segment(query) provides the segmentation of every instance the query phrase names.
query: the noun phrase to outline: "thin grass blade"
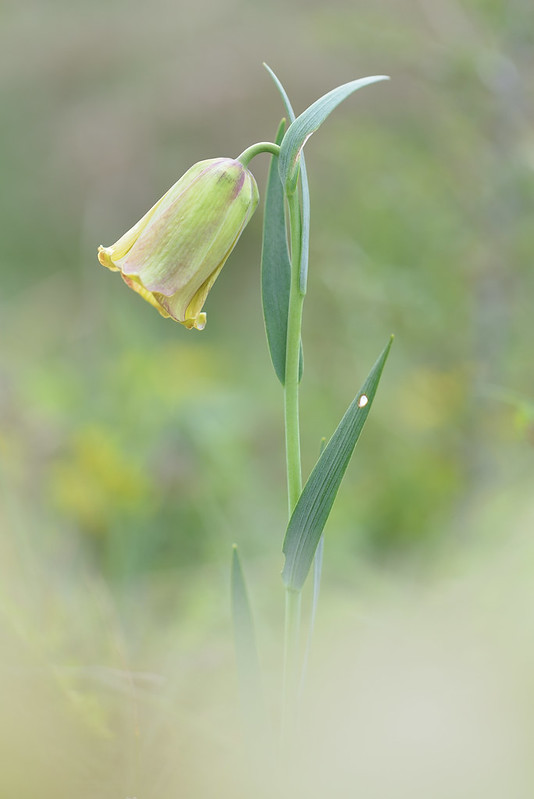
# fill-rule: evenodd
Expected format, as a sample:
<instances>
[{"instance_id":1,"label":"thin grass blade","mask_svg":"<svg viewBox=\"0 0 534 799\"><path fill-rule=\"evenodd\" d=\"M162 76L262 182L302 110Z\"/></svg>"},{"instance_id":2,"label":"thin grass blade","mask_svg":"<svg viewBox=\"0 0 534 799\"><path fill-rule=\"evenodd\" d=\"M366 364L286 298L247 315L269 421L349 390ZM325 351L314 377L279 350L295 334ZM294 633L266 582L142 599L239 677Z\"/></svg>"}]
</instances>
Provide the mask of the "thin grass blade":
<instances>
[{"instance_id":1,"label":"thin grass blade","mask_svg":"<svg viewBox=\"0 0 534 799\"><path fill-rule=\"evenodd\" d=\"M261 680L260 666L257 650L253 619L248 597L243 571L238 553L237 546L233 546L231 577L231 599L238 681L241 701L247 725L252 730L256 730L264 723L264 709Z\"/></svg>"}]
</instances>

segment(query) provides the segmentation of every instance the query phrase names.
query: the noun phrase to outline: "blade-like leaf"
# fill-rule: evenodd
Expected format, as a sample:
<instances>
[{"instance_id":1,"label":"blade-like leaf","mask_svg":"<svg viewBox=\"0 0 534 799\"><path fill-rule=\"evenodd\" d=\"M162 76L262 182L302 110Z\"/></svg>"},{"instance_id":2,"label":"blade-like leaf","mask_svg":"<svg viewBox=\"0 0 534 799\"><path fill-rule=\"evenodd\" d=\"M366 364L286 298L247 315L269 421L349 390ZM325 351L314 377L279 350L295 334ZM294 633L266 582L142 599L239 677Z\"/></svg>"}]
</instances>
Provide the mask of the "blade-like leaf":
<instances>
[{"instance_id":1,"label":"blade-like leaf","mask_svg":"<svg viewBox=\"0 0 534 799\"><path fill-rule=\"evenodd\" d=\"M319 597L321 580L324 549L324 532L320 538L314 555L313 566L313 583L311 607L307 639L303 662L300 687L299 692L301 696L304 692L313 637ZM326 445L326 439L322 437L319 455L321 455Z\"/></svg>"},{"instance_id":2,"label":"blade-like leaf","mask_svg":"<svg viewBox=\"0 0 534 799\"><path fill-rule=\"evenodd\" d=\"M300 292L305 295L307 287L307 280L309 253L310 210L310 197L308 180L304 157L302 154L300 160L300 173L302 197L301 199L302 221L301 246L301 257L299 283ZM288 96L282 84L271 68L267 64L263 64L272 78L282 98L290 122L293 123L296 117Z\"/></svg>"},{"instance_id":3,"label":"blade-like leaf","mask_svg":"<svg viewBox=\"0 0 534 799\"><path fill-rule=\"evenodd\" d=\"M261 266L262 282L262 304L268 345L274 369L279 380L284 386L285 380L287 331L291 273L291 267L288 249L285 215L284 194L278 171L277 159L272 157L268 180L265 201ZM275 140L278 145L283 138L286 120L282 120Z\"/></svg>"},{"instance_id":4,"label":"blade-like leaf","mask_svg":"<svg viewBox=\"0 0 534 799\"><path fill-rule=\"evenodd\" d=\"M251 725L256 727L263 714L263 707L260 668L256 645L253 620L249 602L243 573L236 545L233 548L231 575L231 600L237 668L240 693L244 710Z\"/></svg>"},{"instance_id":5,"label":"blade-like leaf","mask_svg":"<svg viewBox=\"0 0 534 799\"><path fill-rule=\"evenodd\" d=\"M233 549L231 573L231 598L238 679L246 746L251 774L265 774L265 769L269 767L273 757L273 746L272 733L267 717L263 694L260 665L256 645L253 618L248 598L242 567L236 545Z\"/></svg>"},{"instance_id":6,"label":"blade-like leaf","mask_svg":"<svg viewBox=\"0 0 534 799\"><path fill-rule=\"evenodd\" d=\"M319 541L341 482L370 410L384 366L390 350L393 338L392 337L374 365L359 393L349 407L315 466L303 489L289 522L283 546L283 551L286 557L282 577L286 587L293 590L301 590L309 571Z\"/></svg>"},{"instance_id":7,"label":"blade-like leaf","mask_svg":"<svg viewBox=\"0 0 534 799\"><path fill-rule=\"evenodd\" d=\"M270 75L278 90L282 98L286 112L291 123L295 120L296 116L293 109L288 96L281 82L276 75L272 69L264 62L263 66L264 66Z\"/></svg>"},{"instance_id":8,"label":"blade-like leaf","mask_svg":"<svg viewBox=\"0 0 534 799\"><path fill-rule=\"evenodd\" d=\"M279 159L279 169L282 182L288 194L292 194L296 188L299 170L298 163L301 151L308 138L314 133L329 115L338 105L355 91L367 85L388 79L388 76L378 75L355 80L333 89L308 107L289 127L282 143Z\"/></svg>"},{"instance_id":9,"label":"blade-like leaf","mask_svg":"<svg viewBox=\"0 0 534 799\"><path fill-rule=\"evenodd\" d=\"M299 281L300 292L304 295L307 289L307 282L309 251L310 212L310 195L306 168L304 158L302 155L300 161L300 176L302 196L301 197L302 222L301 245L301 257Z\"/></svg>"}]
</instances>

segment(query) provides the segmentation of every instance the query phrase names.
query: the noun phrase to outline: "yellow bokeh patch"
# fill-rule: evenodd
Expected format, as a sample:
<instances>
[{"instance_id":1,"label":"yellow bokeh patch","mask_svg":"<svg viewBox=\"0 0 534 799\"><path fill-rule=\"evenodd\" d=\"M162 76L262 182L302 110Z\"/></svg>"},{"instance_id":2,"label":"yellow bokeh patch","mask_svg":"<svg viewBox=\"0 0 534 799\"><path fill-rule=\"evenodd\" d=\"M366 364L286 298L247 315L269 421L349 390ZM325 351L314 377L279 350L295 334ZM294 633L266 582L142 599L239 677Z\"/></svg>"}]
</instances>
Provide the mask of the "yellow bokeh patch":
<instances>
[{"instance_id":1,"label":"yellow bokeh patch","mask_svg":"<svg viewBox=\"0 0 534 799\"><path fill-rule=\"evenodd\" d=\"M124 450L112 432L101 426L95 425L78 430L67 451L52 467L50 473L50 497L59 510L69 516L89 532L100 534L107 529L111 516L136 514L140 512L150 490L150 485L141 464L136 462L131 453Z\"/></svg>"}]
</instances>

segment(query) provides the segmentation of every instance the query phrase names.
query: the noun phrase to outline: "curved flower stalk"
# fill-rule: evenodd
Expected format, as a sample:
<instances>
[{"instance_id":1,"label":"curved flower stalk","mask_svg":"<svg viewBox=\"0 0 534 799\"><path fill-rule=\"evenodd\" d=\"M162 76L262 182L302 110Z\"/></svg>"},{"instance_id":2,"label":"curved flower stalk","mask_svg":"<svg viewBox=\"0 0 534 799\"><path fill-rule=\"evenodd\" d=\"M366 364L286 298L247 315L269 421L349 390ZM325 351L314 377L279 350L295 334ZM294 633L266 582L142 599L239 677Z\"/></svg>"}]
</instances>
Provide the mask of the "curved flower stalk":
<instances>
[{"instance_id":1,"label":"curved flower stalk","mask_svg":"<svg viewBox=\"0 0 534 799\"><path fill-rule=\"evenodd\" d=\"M259 197L256 182L252 174L240 161L227 158L203 160L190 168L146 214L143 218L110 247L99 246L98 257L101 264L114 271L119 271L126 284L151 304L165 317L169 317L189 328L203 329L206 323L206 315L202 310L206 297L257 206Z\"/></svg>"}]
</instances>

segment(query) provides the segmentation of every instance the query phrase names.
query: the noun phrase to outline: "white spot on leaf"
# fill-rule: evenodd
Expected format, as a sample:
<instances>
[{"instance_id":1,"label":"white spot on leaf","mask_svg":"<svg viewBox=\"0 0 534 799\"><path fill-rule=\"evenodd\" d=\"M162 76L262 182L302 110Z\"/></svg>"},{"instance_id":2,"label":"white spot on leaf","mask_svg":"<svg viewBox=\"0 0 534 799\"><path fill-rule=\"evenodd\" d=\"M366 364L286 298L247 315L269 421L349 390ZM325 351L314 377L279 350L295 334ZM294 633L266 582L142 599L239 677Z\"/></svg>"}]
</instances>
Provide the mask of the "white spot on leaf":
<instances>
[{"instance_id":1,"label":"white spot on leaf","mask_svg":"<svg viewBox=\"0 0 534 799\"><path fill-rule=\"evenodd\" d=\"M362 408L366 406L368 402L368 397L364 394L362 394L359 399L358 402L358 408Z\"/></svg>"}]
</instances>

